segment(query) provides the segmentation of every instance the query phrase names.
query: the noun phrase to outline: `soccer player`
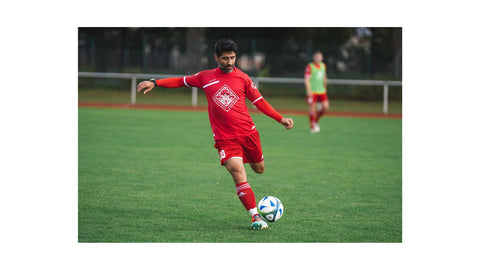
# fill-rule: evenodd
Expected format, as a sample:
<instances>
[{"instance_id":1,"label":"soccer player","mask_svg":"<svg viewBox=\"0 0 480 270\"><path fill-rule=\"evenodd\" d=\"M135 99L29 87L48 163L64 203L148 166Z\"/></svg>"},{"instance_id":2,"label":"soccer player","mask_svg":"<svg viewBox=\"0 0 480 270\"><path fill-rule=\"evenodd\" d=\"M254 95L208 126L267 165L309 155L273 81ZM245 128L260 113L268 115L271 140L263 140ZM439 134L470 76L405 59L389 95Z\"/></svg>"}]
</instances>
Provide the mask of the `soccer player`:
<instances>
[{"instance_id":1,"label":"soccer player","mask_svg":"<svg viewBox=\"0 0 480 270\"><path fill-rule=\"evenodd\" d=\"M252 217L251 229L258 230L268 228L267 223L261 219L257 211L257 207L254 193L247 179L244 163L249 163L254 172L260 174L264 172L265 167L260 138L246 105L246 97L263 113L279 122L287 129L291 129L294 124L293 119L283 117L264 99L255 85L249 77L235 66L237 50L237 44L231 40L223 39L215 42L215 59L218 64L217 68L200 72L194 75L176 78L158 79L153 79L139 83L137 87L137 92L143 91L145 95L156 86L167 88L190 87L197 87L204 90L208 103L208 113L215 143L214 147L218 150L221 164L229 171L233 178L237 195L245 208Z\"/></svg>"},{"instance_id":2,"label":"soccer player","mask_svg":"<svg viewBox=\"0 0 480 270\"><path fill-rule=\"evenodd\" d=\"M310 132L315 133L320 132L319 121L322 116L329 108L329 103L327 95L327 81L326 66L323 62L323 55L320 51L316 51L313 56L313 62L308 64L305 69L304 75L307 98L307 102L309 107L309 114ZM318 104L319 109L317 112L316 110Z\"/></svg>"}]
</instances>

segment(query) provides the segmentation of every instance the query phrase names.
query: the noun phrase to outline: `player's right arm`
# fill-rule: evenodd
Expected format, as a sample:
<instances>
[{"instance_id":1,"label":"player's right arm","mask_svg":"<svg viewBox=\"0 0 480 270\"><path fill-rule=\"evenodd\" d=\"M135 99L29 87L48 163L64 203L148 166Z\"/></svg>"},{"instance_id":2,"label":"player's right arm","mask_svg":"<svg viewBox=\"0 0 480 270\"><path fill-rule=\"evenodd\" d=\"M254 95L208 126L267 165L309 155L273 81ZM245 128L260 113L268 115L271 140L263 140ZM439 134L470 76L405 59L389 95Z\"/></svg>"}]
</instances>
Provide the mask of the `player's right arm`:
<instances>
[{"instance_id":1,"label":"player's right arm","mask_svg":"<svg viewBox=\"0 0 480 270\"><path fill-rule=\"evenodd\" d=\"M175 77L163 79L152 79L149 81L143 81L137 85L137 92L141 92L143 90L145 94L151 91L155 86L159 87L168 88L174 88L187 87L185 88L194 87L200 87L202 84L202 77L203 71L191 76Z\"/></svg>"},{"instance_id":2,"label":"player's right arm","mask_svg":"<svg viewBox=\"0 0 480 270\"><path fill-rule=\"evenodd\" d=\"M172 77L174 78L160 79L153 79L149 81L144 81L140 82L137 86L137 92L139 92L143 91L144 93L145 94L151 91L156 86L166 88L172 88L187 87L187 86L184 81L184 77Z\"/></svg>"},{"instance_id":3,"label":"player's right arm","mask_svg":"<svg viewBox=\"0 0 480 270\"><path fill-rule=\"evenodd\" d=\"M313 101L313 93L312 93L310 80L311 74L311 70L310 65L307 65L305 69L304 77L304 81L307 93L308 101L308 102L310 105Z\"/></svg>"},{"instance_id":4,"label":"player's right arm","mask_svg":"<svg viewBox=\"0 0 480 270\"><path fill-rule=\"evenodd\" d=\"M307 96L311 97L313 94L311 88L310 79L309 77L307 78L306 76L305 81L305 85L307 92Z\"/></svg>"}]
</instances>

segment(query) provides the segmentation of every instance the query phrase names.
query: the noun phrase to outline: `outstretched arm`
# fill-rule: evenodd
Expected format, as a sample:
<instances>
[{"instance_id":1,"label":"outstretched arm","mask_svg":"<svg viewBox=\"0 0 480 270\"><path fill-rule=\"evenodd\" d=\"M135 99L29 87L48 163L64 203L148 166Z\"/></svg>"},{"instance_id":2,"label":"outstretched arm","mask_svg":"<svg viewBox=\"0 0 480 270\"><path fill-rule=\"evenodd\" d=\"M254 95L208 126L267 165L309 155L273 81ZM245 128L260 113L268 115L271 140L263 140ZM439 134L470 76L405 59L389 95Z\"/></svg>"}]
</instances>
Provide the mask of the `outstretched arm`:
<instances>
[{"instance_id":1,"label":"outstretched arm","mask_svg":"<svg viewBox=\"0 0 480 270\"><path fill-rule=\"evenodd\" d=\"M160 79L153 79L149 81L144 81L140 82L137 86L137 92L141 92L143 90L145 94L151 91L155 86L167 88L173 88L186 87L185 83L183 78L179 78L175 77L174 78Z\"/></svg>"},{"instance_id":2,"label":"outstretched arm","mask_svg":"<svg viewBox=\"0 0 480 270\"><path fill-rule=\"evenodd\" d=\"M253 104L259 109L259 110L268 116L274 119L283 125L286 129L290 129L293 128L294 123L292 119L290 118L286 118L284 117L273 108L265 99L261 98L260 100Z\"/></svg>"}]
</instances>

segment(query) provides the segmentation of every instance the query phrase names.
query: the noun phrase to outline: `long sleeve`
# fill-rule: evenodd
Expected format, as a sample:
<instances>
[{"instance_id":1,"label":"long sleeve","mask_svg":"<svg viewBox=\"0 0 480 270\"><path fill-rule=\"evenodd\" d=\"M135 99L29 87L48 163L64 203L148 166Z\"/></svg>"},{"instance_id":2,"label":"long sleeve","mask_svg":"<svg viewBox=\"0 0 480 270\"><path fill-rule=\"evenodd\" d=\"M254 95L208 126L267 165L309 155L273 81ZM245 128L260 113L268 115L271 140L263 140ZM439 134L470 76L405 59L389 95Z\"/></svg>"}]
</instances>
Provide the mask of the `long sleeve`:
<instances>
[{"instance_id":1,"label":"long sleeve","mask_svg":"<svg viewBox=\"0 0 480 270\"><path fill-rule=\"evenodd\" d=\"M156 86L166 88L172 88L187 87L185 86L183 78L179 77L175 77L171 78L161 79L156 79L155 82Z\"/></svg>"},{"instance_id":2,"label":"long sleeve","mask_svg":"<svg viewBox=\"0 0 480 270\"><path fill-rule=\"evenodd\" d=\"M255 103L254 104L261 112L270 117L274 119L278 122L280 122L283 117L283 116L274 109L265 99L262 98Z\"/></svg>"}]
</instances>

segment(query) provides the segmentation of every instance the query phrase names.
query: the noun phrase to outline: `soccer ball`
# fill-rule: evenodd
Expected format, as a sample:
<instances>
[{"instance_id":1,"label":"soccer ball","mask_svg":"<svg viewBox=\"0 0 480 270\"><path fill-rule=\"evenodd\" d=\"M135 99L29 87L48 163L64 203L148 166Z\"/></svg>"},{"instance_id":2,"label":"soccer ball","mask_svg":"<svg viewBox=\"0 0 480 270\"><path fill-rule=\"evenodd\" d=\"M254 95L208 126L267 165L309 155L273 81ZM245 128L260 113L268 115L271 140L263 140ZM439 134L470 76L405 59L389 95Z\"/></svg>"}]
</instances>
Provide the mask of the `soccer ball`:
<instances>
[{"instance_id":1,"label":"soccer ball","mask_svg":"<svg viewBox=\"0 0 480 270\"><path fill-rule=\"evenodd\" d=\"M258 211L262 218L266 220L266 221L273 222L278 221L282 216L284 212L284 210L282 202L277 198L273 196L268 196L264 197L259 201L257 205Z\"/></svg>"}]
</instances>

